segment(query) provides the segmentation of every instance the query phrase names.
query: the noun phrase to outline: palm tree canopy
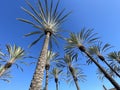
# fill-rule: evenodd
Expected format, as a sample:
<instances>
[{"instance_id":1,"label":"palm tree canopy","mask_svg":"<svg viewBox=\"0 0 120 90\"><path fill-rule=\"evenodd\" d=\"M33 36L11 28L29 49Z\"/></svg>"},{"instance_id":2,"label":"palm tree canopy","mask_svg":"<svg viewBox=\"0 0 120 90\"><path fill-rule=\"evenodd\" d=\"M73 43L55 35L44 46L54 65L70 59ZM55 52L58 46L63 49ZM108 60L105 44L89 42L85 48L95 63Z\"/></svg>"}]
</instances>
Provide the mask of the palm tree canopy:
<instances>
[{"instance_id":1,"label":"palm tree canopy","mask_svg":"<svg viewBox=\"0 0 120 90\"><path fill-rule=\"evenodd\" d=\"M17 45L12 46L8 44L7 46L6 44L7 52L8 50L9 59L12 60L20 59L24 58L25 54L25 50L22 48L18 46L15 46Z\"/></svg>"},{"instance_id":2,"label":"palm tree canopy","mask_svg":"<svg viewBox=\"0 0 120 90\"><path fill-rule=\"evenodd\" d=\"M55 78L59 78L58 77L62 72L63 71L57 68L53 68L50 74Z\"/></svg>"},{"instance_id":3,"label":"palm tree canopy","mask_svg":"<svg viewBox=\"0 0 120 90\"><path fill-rule=\"evenodd\" d=\"M48 49L46 62L48 64L53 61L54 63L56 61L59 55L58 54L58 53L53 52L49 50Z\"/></svg>"},{"instance_id":4,"label":"palm tree canopy","mask_svg":"<svg viewBox=\"0 0 120 90\"><path fill-rule=\"evenodd\" d=\"M106 59L102 56L105 55L105 54L108 50L112 48L112 46L110 44L106 43L104 44L100 41L98 41L98 42L88 48L88 52L93 56L95 57L98 62L98 58L102 60ZM88 64L91 64L92 62L89 58L87 61Z\"/></svg>"},{"instance_id":5,"label":"palm tree canopy","mask_svg":"<svg viewBox=\"0 0 120 90\"><path fill-rule=\"evenodd\" d=\"M120 51L116 52L118 51L113 51L115 52L111 52L108 54L108 58L111 60L114 60L118 62L119 64L120 62Z\"/></svg>"},{"instance_id":6,"label":"palm tree canopy","mask_svg":"<svg viewBox=\"0 0 120 90\"><path fill-rule=\"evenodd\" d=\"M113 47L109 44L107 43L104 44L100 41L98 41L98 43L89 47L88 50L89 51L91 55L101 55L105 52L111 48Z\"/></svg>"},{"instance_id":7,"label":"palm tree canopy","mask_svg":"<svg viewBox=\"0 0 120 90\"><path fill-rule=\"evenodd\" d=\"M81 69L79 64L77 63L76 62L78 58L77 55L71 56L73 55L67 54L65 54L64 58L60 58L63 59L58 61L58 66L62 66L63 68L67 68L67 75L68 79L67 80L68 82L72 82L73 80L74 79L70 77L72 77L71 73L69 69L71 67L75 76L79 79L78 80L84 81L86 76L84 75L82 69Z\"/></svg>"},{"instance_id":8,"label":"palm tree canopy","mask_svg":"<svg viewBox=\"0 0 120 90\"><path fill-rule=\"evenodd\" d=\"M60 27L60 25L64 22L66 18L71 12L70 12L66 14L64 14L65 10L66 9L64 9L60 11L58 11L60 0L57 1L56 5L55 6L53 0L50 1L52 2L48 2L51 0L47 1L49 0L44 0L44 5L41 0L38 0L38 3L37 8L39 9L36 9L26 0L27 5L31 8L32 12L28 10L27 9L22 7L23 10L29 15L30 15L35 22L32 22L32 21L20 18L17 19L19 20L26 23L30 24L34 27L38 29L39 29L39 31L35 31L27 34L25 36L37 35L39 35L39 37L29 46L31 46L37 43L44 35L45 34L48 32L50 32L51 36L51 37L55 42L56 44L57 40L54 38L59 37L60 37L59 31L60 32L63 30ZM42 6L45 5L45 8Z\"/></svg>"},{"instance_id":9,"label":"palm tree canopy","mask_svg":"<svg viewBox=\"0 0 120 90\"><path fill-rule=\"evenodd\" d=\"M66 52L72 53L70 52L76 51L77 48L78 50L79 46L86 46L87 47L88 46L97 40L98 40L98 37L96 37L97 33L93 33L93 29L87 29L83 28L83 30L82 28L80 32L76 34L74 33L70 33L70 37L66 39L67 43L67 45L65 47Z\"/></svg>"},{"instance_id":10,"label":"palm tree canopy","mask_svg":"<svg viewBox=\"0 0 120 90\"><path fill-rule=\"evenodd\" d=\"M118 72L119 74L120 72L120 51L116 52L118 51L113 51L115 52L111 52L108 54L108 58L110 62L110 64L114 70Z\"/></svg>"}]
</instances>

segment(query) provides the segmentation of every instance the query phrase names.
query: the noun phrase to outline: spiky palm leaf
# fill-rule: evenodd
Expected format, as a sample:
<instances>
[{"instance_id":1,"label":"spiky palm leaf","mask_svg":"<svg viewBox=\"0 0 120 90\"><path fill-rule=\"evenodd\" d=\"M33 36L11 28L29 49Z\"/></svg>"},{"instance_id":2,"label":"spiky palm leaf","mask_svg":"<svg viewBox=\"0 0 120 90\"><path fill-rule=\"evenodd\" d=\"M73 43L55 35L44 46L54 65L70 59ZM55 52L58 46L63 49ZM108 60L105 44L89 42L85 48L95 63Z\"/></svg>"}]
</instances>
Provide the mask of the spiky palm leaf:
<instances>
[{"instance_id":1,"label":"spiky palm leaf","mask_svg":"<svg viewBox=\"0 0 120 90\"><path fill-rule=\"evenodd\" d=\"M98 39L98 37L96 37L96 34L98 33L93 33L93 29L87 29L83 28L83 30L82 28L80 32L76 34L74 33L70 33L70 37L66 39L67 43L67 45L65 47L65 51L68 53L74 53L78 51L76 50L78 50L80 46L86 46L87 47Z\"/></svg>"},{"instance_id":2,"label":"spiky palm leaf","mask_svg":"<svg viewBox=\"0 0 120 90\"><path fill-rule=\"evenodd\" d=\"M53 68L51 72L50 71L51 76L55 77L53 78L58 78L60 74L61 74L63 70L61 70L57 68Z\"/></svg>"},{"instance_id":3,"label":"spiky palm leaf","mask_svg":"<svg viewBox=\"0 0 120 90\"><path fill-rule=\"evenodd\" d=\"M7 70L13 65L17 62L16 61L24 58L25 57L25 53L24 49L20 47L15 45L13 46L12 46L8 44L6 46L8 54L7 53L5 58L4 56L5 59L4 59L6 63L6 64L1 66L0 72L0 76L2 76L6 71ZM18 67L19 65L16 64ZM6 61L6 59L7 59L7 60Z\"/></svg>"},{"instance_id":4,"label":"spiky palm leaf","mask_svg":"<svg viewBox=\"0 0 120 90\"><path fill-rule=\"evenodd\" d=\"M89 50L90 54L95 55L101 55L105 53L105 52L111 48L113 47L109 44L107 43L103 44L101 41L97 41L99 42L94 45L90 46L88 50Z\"/></svg>"},{"instance_id":5,"label":"spiky palm leaf","mask_svg":"<svg viewBox=\"0 0 120 90\"><path fill-rule=\"evenodd\" d=\"M88 50L89 53L96 58L97 61L99 57L100 60L106 59L102 56L106 53L104 52L106 52L113 47L109 44L107 43L104 44L100 41L97 42L97 43L89 47ZM91 60L89 60L86 62L92 63Z\"/></svg>"},{"instance_id":6,"label":"spiky palm leaf","mask_svg":"<svg viewBox=\"0 0 120 90\"><path fill-rule=\"evenodd\" d=\"M120 73L120 51L116 52L118 51L113 51L115 52L111 52L108 54L108 58L110 62L110 64L113 68L113 69L119 73Z\"/></svg>"},{"instance_id":7,"label":"spiky palm leaf","mask_svg":"<svg viewBox=\"0 0 120 90\"><path fill-rule=\"evenodd\" d=\"M51 39L56 43L57 43L57 39L55 39L59 37L62 36L58 33L62 31L60 27L60 25L64 22L66 18L71 12L70 12L66 14L64 14L65 9L62 10L58 12L58 11L60 0L58 0L55 6L54 7L54 3L53 0L50 1L52 2L47 1L49 0L44 0L45 9L42 4L43 4L41 0L38 0L38 2L37 9L32 6L30 2L27 1L29 0L26 0L27 5L29 6L32 11L32 12L28 10L27 9L22 7L23 11L24 11L30 16L31 16L34 21L34 22L32 21L20 18L17 19L19 20L26 23L30 24L36 28L40 30L41 31L38 31L32 32L24 36L29 36L37 34L39 35L38 39L37 39L29 46L32 46L36 44L47 32L50 32L51 36Z\"/></svg>"},{"instance_id":8,"label":"spiky palm leaf","mask_svg":"<svg viewBox=\"0 0 120 90\"><path fill-rule=\"evenodd\" d=\"M54 67L50 73L52 79L53 78L54 78L56 85L56 90L58 90L58 83L60 82L59 79L60 75L64 74L61 72L64 70L61 70L55 67L55 69Z\"/></svg>"},{"instance_id":9,"label":"spiky palm leaf","mask_svg":"<svg viewBox=\"0 0 120 90\"><path fill-rule=\"evenodd\" d=\"M8 50L9 59L14 61L14 60L18 59L22 59L25 55L25 53L24 49L18 46L15 46L17 45L12 46L8 44L7 46L6 44L7 52Z\"/></svg>"},{"instance_id":10,"label":"spiky palm leaf","mask_svg":"<svg viewBox=\"0 0 120 90\"><path fill-rule=\"evenodd\" d=\"M108 55L108 59L109 57L110 61L114 61L114 60L118 62L119 64L120 62L120 51L116 52L118 51L113 51L115 52L110 52Z\"/></svg>"},{"instance_id":11,"label":"spiky palm leaf","mask_svg":"<svg viewBox=\"0 0 120 90\"><path fill-rule=\"evenodd\" d=\"M59 54L48 50L47 55L46 64L49 64L50 66L50 62L56 62L58 58Z\"/></svg>"},{"instance_id":12,"label":"spiky palm leaf","mask_svg":"<svg viewBox=\"0 0 120 90\"><path fill-rule=\"evenodd\" d=\"M71 73L70 68L71 67L75 76L78 80L83 81L85 80L85 75L83 73L82 69L81 69L79 64L76 63L77 57L78 59L77 55L71 56L73 55L67 54L63 57L65 58L60 58L63 60L59 60L58 63L59 65L57 66L61 66L67 69L67 78L68 76L67 82L71 82L70 83L74 81L74 80Z\"/></svg>"}]
</instances>

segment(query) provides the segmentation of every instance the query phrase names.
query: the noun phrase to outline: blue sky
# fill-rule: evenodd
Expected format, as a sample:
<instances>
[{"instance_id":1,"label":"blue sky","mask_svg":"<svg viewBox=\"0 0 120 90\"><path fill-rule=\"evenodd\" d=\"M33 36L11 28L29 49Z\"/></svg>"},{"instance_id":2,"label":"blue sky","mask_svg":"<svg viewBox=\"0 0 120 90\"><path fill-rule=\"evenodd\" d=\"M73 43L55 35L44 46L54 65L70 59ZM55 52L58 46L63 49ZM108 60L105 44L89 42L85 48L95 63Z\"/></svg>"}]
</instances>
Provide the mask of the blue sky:
<instances>
[{"instance_id":1,"label":"blue sky","mask_svg":"<svg viewBox=\"0 0 120 90\"><path fill-rule=\"evenodd\" d=\"M120 49L120 45L119 41L120 37L120 10L120 1L118 0L61 0L61 8L65 7L67 11L73 10L72 11L72 13L68 18L66 22L63 26L64 29L73 31L74 32L79 32L81 28L85 27L88 28L94 28L94 31L98 33L101 38L102 42L107 42L111 44L116 47L112 49L114 50L118 50ZM20 17L29 19L29 17L22 11L20 7L23 6L27 7L24 0L1 0L0 7L0 45L4 52L5 50L5 44L10 43L10 44L14 44L14 43L24 48L28 51L29 51L30 55L37 56L39 55L39 52L41 48L42 42L41 42L35 46L30 49L27 49L27 46L37 37L34 37L24 38L23 35L34 30L35 29L31 26L27 24L25 24L16 20L16 18ZM5 83L7 82L0 81L0 90L28 90L33 74L35 66L35 65L28 66L22 65L20 66L23 66L24 72L19 71L14 65L11 69L13 77L14 78L10 79L11 83ZM85 66L84 71L87 76L87 81L83 83L81 82L79 83L81 88L81 90L103 90L102 88L102 84L103 84L108 88L112 87L112 86L107 79L103 82L102 82L97 79L96 72L96 66L92 65L88 66L90 67L86 67ZM75 90L75 85L68 85L65 83L60 83L60 90ZM51 79L50 81L49 87L50 89L48 90L55 90L55 86L53 81ZM35 4L37 0L28 0ZM33 61L30 59L26 59L27 62ZM119 79L116 80L120 83Z\"/></svg>"}]
</instances>

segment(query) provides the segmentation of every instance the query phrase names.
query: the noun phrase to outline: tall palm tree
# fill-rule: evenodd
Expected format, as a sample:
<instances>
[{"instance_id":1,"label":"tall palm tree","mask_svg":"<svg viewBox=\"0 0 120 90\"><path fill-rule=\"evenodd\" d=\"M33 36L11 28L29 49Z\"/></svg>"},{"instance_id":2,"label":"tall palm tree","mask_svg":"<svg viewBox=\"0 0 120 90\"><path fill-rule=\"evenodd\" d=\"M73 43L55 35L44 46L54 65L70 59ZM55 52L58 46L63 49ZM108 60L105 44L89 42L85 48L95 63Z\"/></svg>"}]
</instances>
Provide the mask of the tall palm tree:
<instances>
[{"instance_id":1,"label":"tall palm tree","mask_svg":"<svg viewBox=\"0 0 120 90\"><path fill-rule=\"evenodd\" d=\"M1 66L0 72L0 76L2 76L10 67L11 69L11 67L16 61L24 58L25 56L25 50L22 48L18 46L14 45L15 46L7 45L6 46L8 54L9 61L8 59L8 61L6 60L7 63L5 65Z\"/></svg>"},{"instance_id":2,"label":"tall palm tree","mask_svg":"<svg viewBox=\"0 0 120 90\"><path fill-rule=\"evenodd\" d=\"M87 30L83 29L79 32L81 33L75 34L76 33L71 33L69 38L66 39L67 42L67 46L65 48L66 52L69 52L74 51L75 53L75 50L79 50L85 54L85 56L86 54L89 59L90 57L90 61L91 59L93 63L102 71L104 75L115 87L116 88L119 90L120 90L120 87L118 83L111 77L99 63L95 60L87 50L86 47L90 44L88 43L92 43L95 42L98 38L95 37L96 33L91 32L94 31L89 29Z\"/></svg>"},{"instance_id":3,"label":"tall palm tree","mask_svg":"<svg viewBox=\"0 0 120 90\"><path fill-rule=\"evenodd\" d=\"M80 90L80 89L79 85L78 80L84 80L85 75L83 73L79 66L81 65L75 63L75 59L77 59L75 55L73 56L69 54L67 54L64 56L65 57L61 59L63 60L60 60L58 64L63 67L66 67L67 69L67 73L68 75L66 76L72 76L72 80L73 80L76 86L76 89L79 90ZM71 77L67 77L69 78L68 81L71 81Z\"/></svg>"},{"instance_id":4,"label":"tall palm tree","mask_svg":"<svg viewBox=\"0 0 120 90\"><path fill-rule=\"evenodd\" d=\"M114 69L115 68L112 68L110 64L107 62L105 58L102 54L107 51L107 50L111 48L111 45L107 43L103 45L102 42L99 42L95 45L93 45L90 47L89 48L90 55L91 54L96 56L97 54L97 57L107 65L112 71L113 72L120 78L120 74L117 73Z\"/></svg>"},{"instance_id":5,"label":"tall palm tree","mask_svg":"<svg viewBox=\"0 0 120 90\"><path fill-rule=\"evenodd\" d=\"M34 73L32 81L30 86L30 90L38 90L42 88L43 73L44 73L45 66L47 55L48 46L49 42L52 43L52 39L56 44L57 42L57 37L61 37L59 32L61 32L62 31L60 27L60 25L64 22L66 18L71 12L70 12L66 14L64 14L65 9L64 9L60 11L58 11L59 4L60 0L56 3L55 8L54 5L53 0L49 3L48 4L48 0L43 0L44 2L43 6L41 0L38 0L38 9L36 9L26 0L27 5L30 7L33 12L33 13L30 11L24 8L21 8L30 16L31 16L34 21L34 22L25 19L19 18L17 19L19 20L26 23L30 24L34 27L38 29L38 31L35 31L30 33L24 36L39 35L39 37L29 46L35 45L44 35L45 37L44 42L40 56ZM48 5L49 4L51 5ZM44 6L46 7L43 7Z\"/></svg>"},{"instance_id":6,"label":"tall palm tree","mask_svg":"<svg viewBox=\"0 0 120 90\"><path fill-rule=\"evenodd\" d=\"M58 53L54 53L54 52L48 50L47 55L47 57L45 67L46 72L46 76L45 80L46 78L45 83L45 90L48 90L48 82L49 74L49 70L52 65L54 66L53 63L55 63L57 59L58 55Z\"/></svg>"},{"instance_id":7,"label":"tall palm tree","mask_svg":"<svg viewBox=\"0 0 120 90\"><path fill-rule=\"evenodd\" d=\"M56 84L56 90L58 90L58 85L59 79L59 75L62 74L62 70L58 69L59 68L53 68L50 74L53 76Z\"/></svg>"}]
</instances>

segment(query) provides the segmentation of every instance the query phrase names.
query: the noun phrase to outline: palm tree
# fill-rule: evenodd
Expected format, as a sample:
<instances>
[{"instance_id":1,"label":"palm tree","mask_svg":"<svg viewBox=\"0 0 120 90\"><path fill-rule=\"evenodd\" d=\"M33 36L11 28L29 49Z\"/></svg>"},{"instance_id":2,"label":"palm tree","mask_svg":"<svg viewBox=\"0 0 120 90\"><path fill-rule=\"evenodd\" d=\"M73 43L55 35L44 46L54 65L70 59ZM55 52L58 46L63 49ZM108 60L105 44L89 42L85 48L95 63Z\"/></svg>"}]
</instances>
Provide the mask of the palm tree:
<instances>
[{"instance_id":1,"label":"palm tree","mask_svg":"<svg viewBox=\"0 0 120 90\"><path fill-rule=\"evenodd\" d=\"M58 55L58 53L55 53L51 51L48 51L47 53L47 57L45 66L46 74L45 86L45 90L48 90L48 82L49 74L49 70L51 66L52 65L54 65L50 63L55 63L57 59Z\"/></svg>"},{"instance_id":2,"label":"palm tree","mask_svg":"<svg viewBox=\"0 0 120 90\"><path fill-rule=\"evenodd\" d=\"M2 66L1 67L0 72L0 76L1 76L10 68L11 68L12 65L15 64L16 60L19 60L24 58L25 57L25 53L24 49L21 48L21 47L14 45L13 47L10 45L6 45L7 50L8 54L8 56L9 60L7 61L8 60L4 60L8 62L4 65Z\"/></svg>"},{"instance_id":3,"label":"palm tree","mask_svg":"<svg viewBox=\"0 0 120 90\"><path fill-rule=\"evenodd\" d=\"M59 75L62 74L62 70L61 70L57 68L53 68L50 74L51 74L52 78L53 76L56 84L56 90L58 90L58 85L59 79Z\"/></svg>"},{"instance_id":4,"label":"palm tree","mask_svg":"<svg viewBox=\"0 0 120 90\"><path fill-rule=\"evenodd\" d=\"M24 8L21 8L29 15L30 15L35 22L32 22L32 21L20 18L17 19L19 20L26 23L30 24L34 27L40 30L36 31L30 33L24 36L39 35L39 37L29 46L32 46L36 44L44 35L45 37L44 42L40 56L37 64L36 69L34 73L32 81L31 80L30 90L38 90L42 88L43 72L44 74L45 65L47 56L48 44L53 42L51 41L53 40L56 44L57 42L57 37L61 37L59 33L60 32L62 31L60 27L60 25L64 22L66 18L71 12L70 12L66 14L64 14L65 9L61 10L63 11L58 11L58 8L60 0L58 0L57 4L56 4L54 8L53 1L54 0L51 0L50 5L48 5L48 0L44 0L44 3L42 6L42 1L40 0L38 0L38 9L36 9L26 0L26 2L33 12L33 13L30 11ZM44 9L43 5L46 7Z\"/></svg>"},{"instance_id":5,"label":"palm tree","mask_svg":"<svg viewBox=\"0 0 120 90\"><path fill-rule=\"evenodd\" d=\"M111 63L111 66L116 70L120 72L120 65L119 67L120 61L120 51L113 51L115 52L111 52L108 54L108 58Z\"/></svg>"},{"instance_id":6,"label":"palm tree","mask_svg":"<svg viewBox=\"0 0 120 90\"><path fill-rule=\"evenodd\" d=\"M96 55L94 56L98 55L96 56L107 65L112 71L113 72L120 78L120 76L110 65L105 59L105 57L101 54L103 53L107 51L107 50L111 48L111 45L107 43L103 45L102 46L102 42L98 42L98 44L96 45L91 45L93 46L89 47L89 51L91 55Z\"/></svg>"},{"instance_id":7,"label":"palm tree","mask_svg":"<svg viewBox=\"0 0 120 90\"><path fill-rule=\"evenodd\" d=\"M116 88L119 90L120 90L120 86L118 84L105 70L91 55L86 49L87 46L89 46L89 44L94 42L99 38L96 38L96 33L91 32L94 31L89 29L87 30L83 29L79 32L81 33L75 34L76 33L71 33L69 38L67 40L66 38L67 44L67 46L65 48L66 52L69 52L74 51L75 53L76 50L80 50L82 52L86 55L87 55L88 59L89 57L91 61L102 71L104 75L115 87Z\"/></svg>"},{"instance_id":8,"label":"palm tree","mask_svg":"<svg viewBox=\"0 0 120 90\"><path fill-rule=\"evenodd\" d=\"M67 80L70 81L71 81L71 77L69 76L72 76L72 81L73 79L76 86L76 89L79 90L80 90L80 89L79 85L78 80L84 80L85 75L83 75L83 73L79 66L80 65L75 63L75 59L77 59L77 56L76 58L77 54L75 57L75 55L73 56L69 54L67 54L64 56L65 57L61 59L63 60L60 60L58 64L60 65L58 66L66 67L67 69L67 74L69 75L67 75L69 79Z\"/></svg>"}]
</instances>

